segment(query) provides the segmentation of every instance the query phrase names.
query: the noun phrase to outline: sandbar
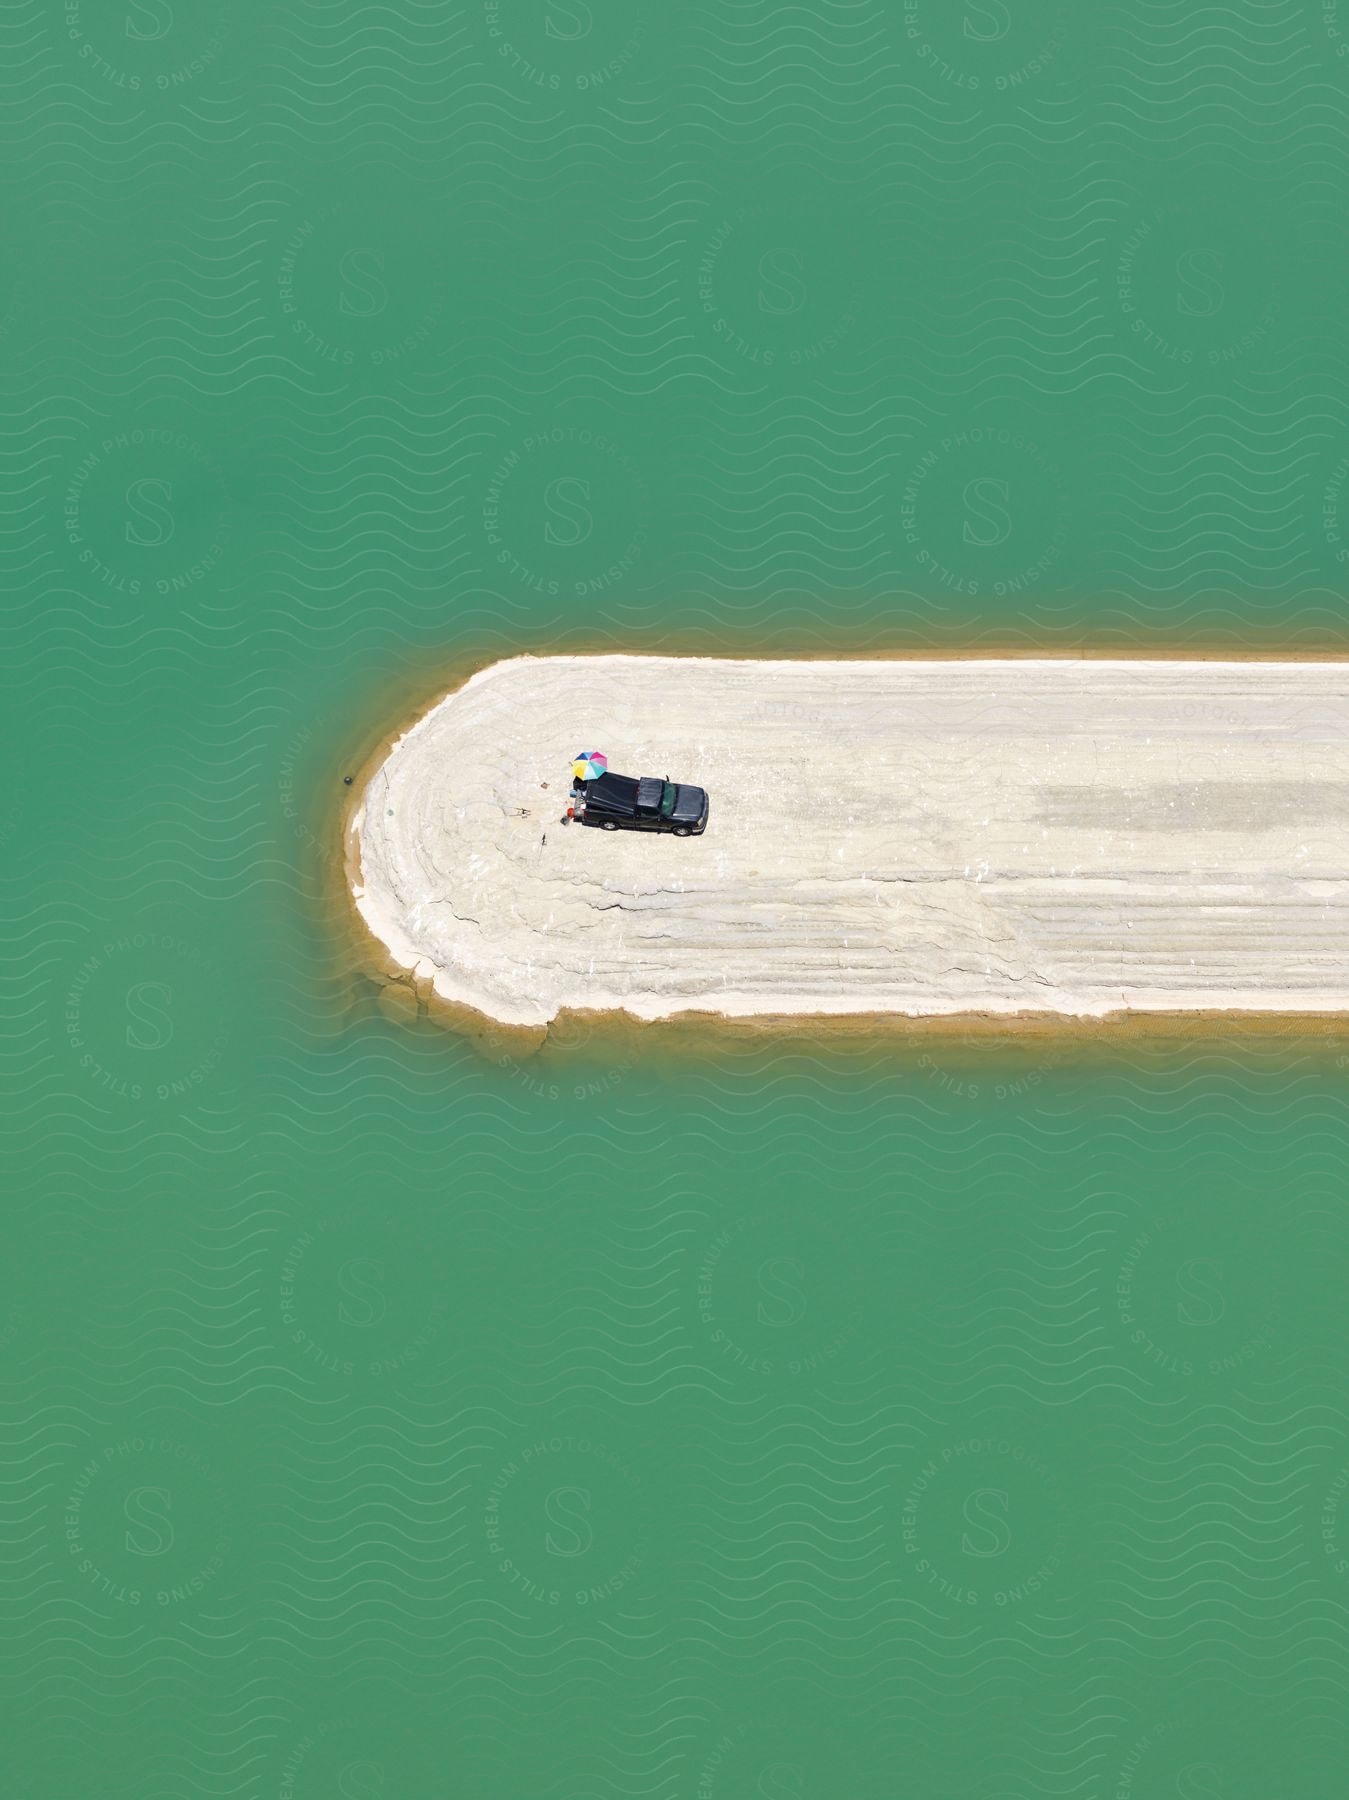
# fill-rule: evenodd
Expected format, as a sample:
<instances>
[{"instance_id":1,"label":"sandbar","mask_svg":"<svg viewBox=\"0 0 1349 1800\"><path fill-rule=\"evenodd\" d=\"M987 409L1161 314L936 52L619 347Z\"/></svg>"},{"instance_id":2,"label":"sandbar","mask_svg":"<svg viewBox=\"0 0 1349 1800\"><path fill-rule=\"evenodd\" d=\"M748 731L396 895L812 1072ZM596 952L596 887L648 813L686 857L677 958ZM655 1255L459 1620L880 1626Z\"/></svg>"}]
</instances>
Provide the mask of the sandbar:
<instances>
[{"instance_id":1,"label":"sandbar","mask_svg":"<svg viewBox=\"0 0 1349 1800\"><path fill-rule=\"evenodd\" d=\"M1339 1013L1349 1010L1349 664L1323 661L1034 659L806 661L664 656L520 656L483 668L401 734L364 784L347 823L350 892L383 961L435 996L509 1026L546 1026L563 1008L626 1013L645 1021L692 1013L751 1017L1021 1015L1083 1019L1130 1013ZM614 770L696 783L710 792L710 824L699 838L564 825L572 755L602 748Z\"/></svg>"}]
</instances>

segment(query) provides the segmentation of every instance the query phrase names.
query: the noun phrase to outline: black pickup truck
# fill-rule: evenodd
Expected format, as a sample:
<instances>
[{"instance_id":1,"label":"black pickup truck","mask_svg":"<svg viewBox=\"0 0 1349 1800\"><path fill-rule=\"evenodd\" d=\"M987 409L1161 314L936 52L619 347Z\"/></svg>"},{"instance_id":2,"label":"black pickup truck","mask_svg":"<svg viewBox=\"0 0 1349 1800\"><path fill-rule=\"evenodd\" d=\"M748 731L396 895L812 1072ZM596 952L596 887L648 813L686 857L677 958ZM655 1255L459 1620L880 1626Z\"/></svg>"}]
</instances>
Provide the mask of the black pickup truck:
<instances>
[{"instance_id":1,"label":"black pickup truck","mask_svg":"<svg viewBox=\"0 0 1349 1800\"><path fill-rule=\"evenodd\" d=\"M571 795L575 818L585 825L609 830L624 829L670 832L679 837L701 834L706 829L709 812L708 795L701 787L671 782L668 778L634 778L607 771L594 780L574 783Z\"/></svg>"}]
</instances>

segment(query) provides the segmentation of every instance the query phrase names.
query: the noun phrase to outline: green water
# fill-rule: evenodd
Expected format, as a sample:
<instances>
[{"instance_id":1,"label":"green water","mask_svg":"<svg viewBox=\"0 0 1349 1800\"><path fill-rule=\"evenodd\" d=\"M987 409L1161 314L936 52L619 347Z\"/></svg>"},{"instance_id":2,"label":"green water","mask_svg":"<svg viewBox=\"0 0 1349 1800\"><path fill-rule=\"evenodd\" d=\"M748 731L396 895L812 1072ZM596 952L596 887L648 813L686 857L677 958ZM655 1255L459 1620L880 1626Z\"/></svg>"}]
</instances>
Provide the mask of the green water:
<instances>
[{"instance_id":1,"label":"green water","mask_svg":"<svg viewBox=\"0 0 1349 1800\"><path fill-rule=\"evenodd\" d=\"M1349 1451L1344 1080L1334 1035L1125 1048L1106 1060L936 1042L735 1044L703 1060L582 1040L504 1061L425 1021L389 1015L329 933L339 779L400 697L410 705L467 655L571 644L841 650L1010 644L1325 646L1342 641L1349 470L1345 336L1349 11L1335 0L1085 7L979 0L660 6L636 0L321 5L284 0L15 0L0 23L6 163L0 291L6 773L0 810L6 1131L1 1510L6 1797L129 1800L827 1800L1328 1800L1349 1779Z\"/></svg>"}]
</instances>

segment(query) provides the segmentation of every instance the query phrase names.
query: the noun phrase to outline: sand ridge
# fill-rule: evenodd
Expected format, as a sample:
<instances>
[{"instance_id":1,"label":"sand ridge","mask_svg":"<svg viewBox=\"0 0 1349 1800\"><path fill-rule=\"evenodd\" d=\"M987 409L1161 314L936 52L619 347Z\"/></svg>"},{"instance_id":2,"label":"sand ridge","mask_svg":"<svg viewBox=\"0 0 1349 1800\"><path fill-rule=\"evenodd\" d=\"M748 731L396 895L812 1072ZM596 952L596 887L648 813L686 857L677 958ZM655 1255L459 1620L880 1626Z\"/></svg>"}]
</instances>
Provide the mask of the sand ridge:
<instances>
[{"instance_id":1,"label":"sand ridge","mask_svg":"<svg viewBox=\"0 0 1349 1800\"><path fill-rule=\"evenodd\" d=\"M481 670L402 735L367 784L350 822L356 908L393 961L443 997L510 1025L543 1025L563 1007L620 1010L650 1020L689 1011L733 1016L893 1014L921 1018L974 1012L1099 1017L1122 1011L1340 1012L1349 1008L1349 669L1340 662L1014 659L805 661L582 655L514 658ZM626 774L667 774L708 787L713 807L706 836L690 839L563 827L570 755L593 745Z\"/></svg>"}]
</instances>

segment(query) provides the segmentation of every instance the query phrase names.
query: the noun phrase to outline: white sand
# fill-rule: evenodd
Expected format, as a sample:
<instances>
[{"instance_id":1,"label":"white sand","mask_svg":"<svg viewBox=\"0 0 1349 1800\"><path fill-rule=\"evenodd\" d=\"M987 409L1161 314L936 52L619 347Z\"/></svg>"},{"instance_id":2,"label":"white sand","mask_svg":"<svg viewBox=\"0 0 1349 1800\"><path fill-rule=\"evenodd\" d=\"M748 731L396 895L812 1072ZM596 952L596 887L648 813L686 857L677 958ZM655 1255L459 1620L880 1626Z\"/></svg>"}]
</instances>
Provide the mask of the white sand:
<instances>
[{"instance_id":1,"label":"white sand","mask_svg":"<svg viewBox=\"0 0 1349 1800\"><path fill-rule=\"evenodd\" d=\"M1029 1012L1087 1016L1129 1010L1344 1011L1349 1001L1349 666L1333 663L1000 660L811 662L602 656L515 659L493 665L433 709L399 740L363 794L352 824L357 907L395 962L452 999L509 1024L544 1024L561 1008L620 1009L648 1020L693 1009L728 1014ZM689 839L563 826L573 752L604 749L614 770L698 783L712 796L707 834Z\"/></svg>"}]
</instances>

